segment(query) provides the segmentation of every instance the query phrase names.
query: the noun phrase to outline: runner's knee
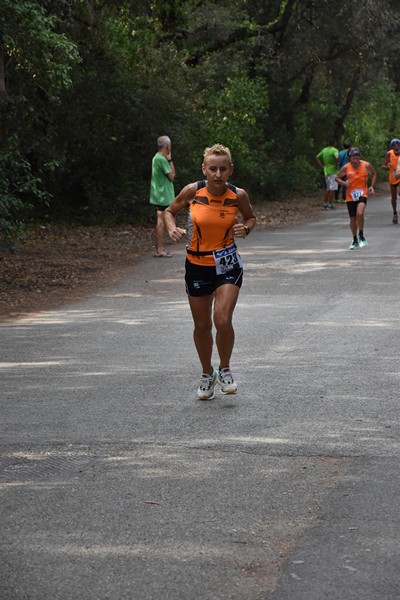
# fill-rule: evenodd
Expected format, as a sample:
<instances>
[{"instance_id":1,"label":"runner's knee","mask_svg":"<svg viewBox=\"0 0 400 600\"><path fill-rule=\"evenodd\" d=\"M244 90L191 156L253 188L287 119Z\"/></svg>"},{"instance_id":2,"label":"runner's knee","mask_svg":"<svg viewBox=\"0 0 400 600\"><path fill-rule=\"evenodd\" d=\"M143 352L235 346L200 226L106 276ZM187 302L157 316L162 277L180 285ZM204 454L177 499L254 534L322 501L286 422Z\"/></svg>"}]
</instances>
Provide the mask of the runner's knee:
<instances>
[{"instance_id":1,"label":"runner's knee","mask_svg":"<svg viewBox=\"0 0 400 600\"><path fill-rule=\"evenodd\" d=\"M198 336L210 335L212 328L212 322L210 321L200 321L195 323L194 333Z\"/></svg>"}]
</instances>

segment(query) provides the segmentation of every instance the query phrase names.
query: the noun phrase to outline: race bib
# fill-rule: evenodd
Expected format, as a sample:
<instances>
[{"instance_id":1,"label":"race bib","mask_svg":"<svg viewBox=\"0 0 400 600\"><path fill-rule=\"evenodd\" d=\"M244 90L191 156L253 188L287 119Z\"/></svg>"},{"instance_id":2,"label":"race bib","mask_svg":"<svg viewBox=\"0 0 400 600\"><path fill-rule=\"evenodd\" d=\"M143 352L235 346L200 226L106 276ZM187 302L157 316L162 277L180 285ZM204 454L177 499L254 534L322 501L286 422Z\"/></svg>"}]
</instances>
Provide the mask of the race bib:
<instances>
[{"instance_id":1,"label":"race bib","mask_svg":"<svg viewBox=\"0 0 400 600\"><path fill-rule=\"evenodd\" d=\"M363 190L361 189L356 189L351 191L351 196L353 201L357 201L361 198L363 194Z\"/></svg>"},{"instance_id":2,"label":"race bib","mask_svg":"<svg viewBox=\"0 0 400 600\"><path fill-rule=\"evenodd\" d=\"M219 275L224 274L233 269L238 268L242 268L243 266L241 258L237 250L237 245L233 243L230 247L219 250L213 252L216 268L216 273Z\"/></svg>"}]
</instances>

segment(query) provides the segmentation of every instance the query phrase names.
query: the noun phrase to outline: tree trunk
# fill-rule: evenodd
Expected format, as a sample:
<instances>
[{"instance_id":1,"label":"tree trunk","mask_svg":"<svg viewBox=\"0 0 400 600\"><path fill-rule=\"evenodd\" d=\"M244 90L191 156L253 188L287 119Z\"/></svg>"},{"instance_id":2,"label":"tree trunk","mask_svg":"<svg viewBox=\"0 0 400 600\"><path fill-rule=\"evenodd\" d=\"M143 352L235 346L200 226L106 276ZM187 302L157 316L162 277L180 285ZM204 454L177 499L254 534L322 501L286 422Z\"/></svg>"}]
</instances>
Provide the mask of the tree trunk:
<instances>
[{"instance_id":1,"label":"tree trunk","mask_svg":"<svg viewBox=\"0 0 400 600\"><path fill-rule=\"evenodd\" d=\"M358 89L360 78L361 73L361 69L357 67L353 75L350 85L347 89L344 98L340 111L339 116L335 123L334 132L334 136L337 141L339 141L344 131L344 123L352 105L353 100L355 91Z\"/></svg>"},{"instance_id":2,"label":"tree trunk","mask_svg":"<svg viewBox=\"0 0 400 600\"><path fill-rule=\"evenodd\" d=\"M0 43L0 106L5 103L6 97L7 95L5 83L5 78L4 57L4 51L2 46Z\"/></svg>"}]
</instances>

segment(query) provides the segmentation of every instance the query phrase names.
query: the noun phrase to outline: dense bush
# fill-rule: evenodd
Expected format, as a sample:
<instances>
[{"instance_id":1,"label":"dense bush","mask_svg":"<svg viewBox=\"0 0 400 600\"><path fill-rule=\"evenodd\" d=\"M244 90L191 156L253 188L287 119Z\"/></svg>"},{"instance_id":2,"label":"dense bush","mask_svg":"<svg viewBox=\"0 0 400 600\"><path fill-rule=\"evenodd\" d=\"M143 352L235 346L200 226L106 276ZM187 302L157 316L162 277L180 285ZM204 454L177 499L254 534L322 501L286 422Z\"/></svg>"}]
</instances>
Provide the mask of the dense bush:
<instances>
[{"instance_id":1,"label":"dense bush","mask_svg":"<svg viewBox=\"0 0 400 600\"><path fill-rule=\"evenodd\" d=\"M153 216L148 203L151 160L159 134L170 135L177 172L176 189L202 176L201 165L204 147L220 141L231 148L235 169L232 181L248 189L254 199L263 200L312 191L322 184L314 157L332 136L359 145L368 160L379 167L391 137L400 135L396 129L400 68L397 57L395 29L400 6L380 0L343 1L339 8L329 0L316 2L247 0L214 2L189 0L86 2L79 0L3 0L0 17L0 225L2 244L10 246L25 224L42 220L65 220L86 223L142 222ZM351 44L341 43L344 22L352 37Z\"/></svg>"}]
</instances>

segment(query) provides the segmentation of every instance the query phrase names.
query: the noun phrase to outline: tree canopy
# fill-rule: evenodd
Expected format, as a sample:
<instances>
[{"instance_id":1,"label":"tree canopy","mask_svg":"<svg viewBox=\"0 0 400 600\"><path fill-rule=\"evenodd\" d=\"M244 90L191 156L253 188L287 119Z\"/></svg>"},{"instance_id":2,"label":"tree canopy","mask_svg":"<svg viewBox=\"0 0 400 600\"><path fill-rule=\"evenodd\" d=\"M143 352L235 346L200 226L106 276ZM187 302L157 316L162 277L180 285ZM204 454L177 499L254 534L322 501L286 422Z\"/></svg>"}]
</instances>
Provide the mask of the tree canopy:
<instances>
[{"instance_id":1,"label":"tree canopy","mask_svg":"<svg viewBox=\"0 0 400 600\"><path fill-rule=\"evenodd\" d=\"M398 137L398 104L400 85L400 66L397 60L396 38L400 7L396 0L345 0L338 4L327 0L221 0L217 3L209 0L1 0L0 17L0 235L8 244L25 224L50 219L84 223L138 221L148 214L150 166L157 136L165 134L171 137L177 171L176 189L201 176L202 151L216 141L230 146L235 166L233 180L248 190L258 201L316 189L321 181L313 156L334 136L339 144L345 139L360 147L368 161L379 167L391 137Z\"/></svg>"}]
</instances>

